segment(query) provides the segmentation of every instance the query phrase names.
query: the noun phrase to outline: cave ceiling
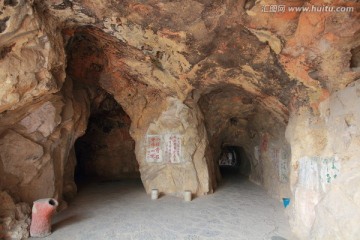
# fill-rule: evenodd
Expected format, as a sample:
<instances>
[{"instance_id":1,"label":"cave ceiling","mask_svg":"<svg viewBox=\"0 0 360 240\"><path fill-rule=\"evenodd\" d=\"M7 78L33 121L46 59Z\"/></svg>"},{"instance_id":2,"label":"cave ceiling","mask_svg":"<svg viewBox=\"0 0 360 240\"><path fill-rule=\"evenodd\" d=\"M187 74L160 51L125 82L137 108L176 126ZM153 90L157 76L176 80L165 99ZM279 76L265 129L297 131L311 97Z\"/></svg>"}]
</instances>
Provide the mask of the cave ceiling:
<instances>
[{"instance_id":1,"label":"cave ceiling","mask_svg":"<svg viewBox=\"0 0 360 240\"><path fill-rule=\"evenodd\" d=\"M272 13L261 12L264 4L276 4L276 1L168 1L133 1L89 0L67 1L34 1L36 11L44 25L53 26L54 31L60 31L66 45L67 57L67 73L78 82L97 85L114 95L116 99L128 99L126 105L141 98L147 101L160 96L175 96L184 101L191 99L198 101L200 97L222 88L227 89L236 88L237 95L259 104L275 113L278 117L286 119L291 108L297 108L306 104L316 109L319 102L325 98L332 92L340 89L359 78L360 74L357 59L360 37L359 11L348 13L302 13L298 12ZM294 6L320 5L321 1L295 1L285 2ZM332 5L351 6L358 7L355 1L332 1ZM232 91L227 98L234 98Z\"/></svg>"}]
</instances>

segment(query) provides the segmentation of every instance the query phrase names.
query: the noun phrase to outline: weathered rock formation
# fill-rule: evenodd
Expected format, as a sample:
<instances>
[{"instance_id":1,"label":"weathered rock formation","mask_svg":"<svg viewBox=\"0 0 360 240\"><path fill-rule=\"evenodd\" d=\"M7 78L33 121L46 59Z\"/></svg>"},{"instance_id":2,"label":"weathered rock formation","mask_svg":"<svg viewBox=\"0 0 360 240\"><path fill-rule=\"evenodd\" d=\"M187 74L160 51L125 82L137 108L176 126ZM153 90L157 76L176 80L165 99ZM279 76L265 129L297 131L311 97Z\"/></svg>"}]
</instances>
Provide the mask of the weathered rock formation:
<instances>
[{"instance_id":1,"label":"weathered rock formation","mask_svg":"<svg viewBox=\"0 0 360 240\"><path fill-rule=\"evenodd\" d=\"M5 190L18 201L30 203L38 198L55 197L60 201L75 196L77 187L74 181L76 165L87 173L109 179L140 173L146 191L156 188L166 194L178 195L188 189L198 196L214 192L220 177L217 160L224 145L243 147L251 165L250 179L266 188L275 198L292 197L292 203L288 211L294 232L302 239L319 239L328 238L351 239L360 234L357 225L360 215L359 191L355 184L359 177L359 136L360 132L359 85L360 40L359 3L355 1L296 1L254 0L222 1L198 0L172 1L52 0L46 1L0 0L0 190ZM306 7L325 5L350 9L342 12L323 12L291 11L290 7ZM270 6L286 6L284 12L269 12Z\"/></svg>"},{"instance_id":2,"label":"weathered rock formation","mask_svg":"<svg viewBox=\"0 0 360 240\"><path fill-rule=\"evenodd\" d=\"M0 194L0 203L1 201L0 210L0 238L5 240L10 239L25 239L29 237L30 216L31 210L28 204L23 202L19 203L15 203L14 201L8 193L3 190Z\"/></svg>"},{"instance_id":3,"label":"weathered rock formation","mask_svg":"<svg viewBox=\"0 0 360 240\"><path fill-rule=\"evenodd\" d=\"M360 117L359 112L360 82L356 81L345 88L333 94L320 104L320 116L314 116L310 109L304 108L292 117L287 129L287 137L292 147L291 166L297 170L292 172L291 184L296 202L293 210L294 214L291 222L297 234L305 238L310 235L310 239L330 239L336 236L340 239L352 239L359 233L358 224L360 218L359 211L360 189L355 183L359 180L360 175L356 172L359 167L359 153L358 146L360 140L359 129ZM323 227L331 224L331 229Z\"/></svg>"}]
</instances>

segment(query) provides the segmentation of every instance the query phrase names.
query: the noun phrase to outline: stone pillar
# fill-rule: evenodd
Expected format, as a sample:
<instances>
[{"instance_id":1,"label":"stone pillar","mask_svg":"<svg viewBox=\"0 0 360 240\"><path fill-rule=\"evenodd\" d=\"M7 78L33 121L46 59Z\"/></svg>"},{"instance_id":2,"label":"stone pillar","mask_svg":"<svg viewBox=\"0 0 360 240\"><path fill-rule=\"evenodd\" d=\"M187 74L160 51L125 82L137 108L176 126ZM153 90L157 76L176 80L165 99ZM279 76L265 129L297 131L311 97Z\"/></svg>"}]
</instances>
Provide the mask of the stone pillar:
<instances>
[{"instance_id":1,"label":"stone pillar","mask_svg":"<svg viewBox=\"0 0 360 240\"><path fill-rule=\"evenodd\" d=\"M212 190L210 184L209 173L205 154L205 150L208 144L206 133L203 123L201 113L197 107L190 108L184 104L179 99L173 98L166 98L166 109L163 110L159 117L150 124L140 140L136 141L136 155L140 165L141 177L147 192L150 193L152 189L156 189L165 194L170 194L182 197L185 190L189 190L197 195L201 195L206 194Z\"/></svg>"}]
</instances>

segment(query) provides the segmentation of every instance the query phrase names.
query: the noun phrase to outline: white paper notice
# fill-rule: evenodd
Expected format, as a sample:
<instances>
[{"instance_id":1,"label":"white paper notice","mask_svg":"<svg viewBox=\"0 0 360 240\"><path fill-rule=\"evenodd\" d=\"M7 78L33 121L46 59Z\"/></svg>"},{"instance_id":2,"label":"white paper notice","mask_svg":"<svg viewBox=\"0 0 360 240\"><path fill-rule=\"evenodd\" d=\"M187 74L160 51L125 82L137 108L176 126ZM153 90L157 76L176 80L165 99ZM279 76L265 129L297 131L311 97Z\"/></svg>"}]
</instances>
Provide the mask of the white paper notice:
<instances>
[{"instance_id":1,"label":"white paper notice","mask_svg":"<svg viewBox=\"0 0 360 240\"><path fill-rule=\"evenodd\" d=\"M180 135L171 134L167 134L165 135L164 136L165 148L165 152L164 156L165 162L170 163L178 163L182 162L181 155L181 139Z\"/></svg>"}]
</instances>

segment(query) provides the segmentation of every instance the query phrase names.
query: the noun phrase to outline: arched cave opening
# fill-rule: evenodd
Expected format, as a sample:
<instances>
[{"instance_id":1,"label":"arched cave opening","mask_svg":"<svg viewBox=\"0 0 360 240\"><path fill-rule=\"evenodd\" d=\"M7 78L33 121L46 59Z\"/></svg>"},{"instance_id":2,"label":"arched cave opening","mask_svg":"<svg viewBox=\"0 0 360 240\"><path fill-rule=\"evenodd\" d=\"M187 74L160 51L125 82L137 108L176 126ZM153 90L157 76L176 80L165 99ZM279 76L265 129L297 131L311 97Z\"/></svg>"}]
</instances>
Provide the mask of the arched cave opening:
<instances>
[{"instance_id":1,"label":"arched cave opening","mask_svg":"<svg viewBox=\"0 0 360 240\"><path fill-rule=\"evenodd\" d=\"M131 124L131 119L124 109L110 92L111 90L105 88L99 81L112 78L107 72L108 59L104 52L104 41L99 40L98 31L94 28L84 26L74 29L67 29L63 30L63 34L64 38L67 42L66 50L67 58L67 67L66 71L69 83L72 93L69 93L74 100L81 103L81 109L86 117L86 121L79 126L77 138L74 144L73 162L77 164L69 164L69 168L75 168L72 170L67 169L64 171L73 171L72 177L73 177L78 189L87 184L93 182L100 182L116 181L126 178L140 178L139 167L135 154L135 142L130 135L129 131ZM73 197L73 190L72 195L68 194L65 187L64 197L69 198ZM79 101L79 95L83 97ZM68 181L65 178L65 186ZM121 79L116 79L116 81L121 81Z\"/></svg>"},{"instance_id":2,"label":"arched cave opening","mask_svg":"<svg viewBox=\"0 0 360 240\"><path fill-rule=\"evenodd\" d=\"M213 175L216 176L216 182L221 183L224 178L231 181L248 180L262 186L275 196L285 195L289 193L289 182L290 146L285 137L285 131L287 124L286 116L279 115L277 109L272 109L262 103L262 99L254 96L238 86L226 85L221 85L210 89L202 94L198 102L201 110L203 114L213 160Z\"/></svg>"},{"instance_id":3,"label":"arched cave opening","mask_svg":"<svg viewBox=\"0 0 360 240\"><path fill-rule=\"evenodd\" d=\"M134 153L135 143L129 134L129 130L131 123L131 119L111 95L107 93L103 93L101 97L93 104L87 127L86 133L75 142L75 148L77 163L75 170L75 180L78 186L92 180L100 180L102 181L115 180L123 178L139 178L139 167Z\"/></svg>"}]
</instances>

